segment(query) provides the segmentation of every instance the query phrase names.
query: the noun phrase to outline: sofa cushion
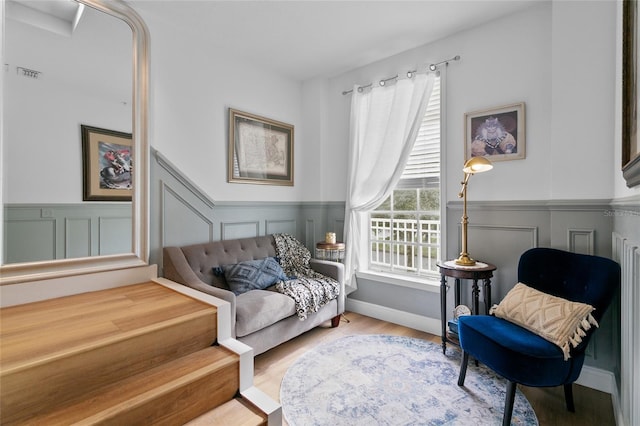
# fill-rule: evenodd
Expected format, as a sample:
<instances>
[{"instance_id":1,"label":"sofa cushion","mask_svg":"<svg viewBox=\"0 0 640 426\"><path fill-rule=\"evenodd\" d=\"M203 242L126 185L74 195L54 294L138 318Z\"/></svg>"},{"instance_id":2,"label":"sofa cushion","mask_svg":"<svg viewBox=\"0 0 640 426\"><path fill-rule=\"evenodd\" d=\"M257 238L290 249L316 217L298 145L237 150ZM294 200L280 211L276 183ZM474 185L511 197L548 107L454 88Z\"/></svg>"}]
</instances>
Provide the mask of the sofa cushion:
<instances>
[{"instance_id":1,"label":"sofa cushion","mask_svg":"<svg viewBox=\"0 0 640 426\"><path fill-rule=\"evenodd\" d=\"M294 300L289 297L274 291L264 290L252 290L245 293L238 295L236 299L236 337L243 337L273 324L296 313Z\"/></svg>"},{"instance_id":2,"label":"sofa cushion","mask_svg":"<svg viewBox=\"0 0 640 426\"><path fill-rule=\"evenodd\" d=\"M226 265L222 267L226 281L231 291L237 295L244 293L250 290L260 289L264 289L271 286L280 281L287 279L279 263L272 257L268 257L263 259L252 260L230 265Z\"/></svg>"}]
</instances>

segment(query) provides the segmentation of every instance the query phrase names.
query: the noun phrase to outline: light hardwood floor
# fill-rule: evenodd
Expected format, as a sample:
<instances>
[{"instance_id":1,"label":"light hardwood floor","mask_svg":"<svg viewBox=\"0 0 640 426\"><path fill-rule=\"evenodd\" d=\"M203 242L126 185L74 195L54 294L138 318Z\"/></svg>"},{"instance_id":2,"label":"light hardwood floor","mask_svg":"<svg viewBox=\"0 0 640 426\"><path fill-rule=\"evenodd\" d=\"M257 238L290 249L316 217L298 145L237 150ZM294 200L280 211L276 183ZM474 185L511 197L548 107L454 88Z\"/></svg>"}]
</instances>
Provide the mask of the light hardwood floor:
<instances>
[{"instance_id":1,"label":"light hardwood floor","mask_svg":"<svg viewBox=\"0 0 640 426\"><path fill-rule=\"evenodd\" d=\"M364 334L387 334L408 336L440 343L440 337L398 325L353 313L346 312L338 328L329 328L329 324L314 329L255 358L255 385L276 401L280 400L280 383L286 371L293 362L304 353L319 344L349 335ZM613 410L610 395L574 384L574 399L577 413L570 413L565 409L563 387L553 388L520 388L527 397L537 415L540 426L600 426L615 425Z\"/></svg>"}]
</instances>

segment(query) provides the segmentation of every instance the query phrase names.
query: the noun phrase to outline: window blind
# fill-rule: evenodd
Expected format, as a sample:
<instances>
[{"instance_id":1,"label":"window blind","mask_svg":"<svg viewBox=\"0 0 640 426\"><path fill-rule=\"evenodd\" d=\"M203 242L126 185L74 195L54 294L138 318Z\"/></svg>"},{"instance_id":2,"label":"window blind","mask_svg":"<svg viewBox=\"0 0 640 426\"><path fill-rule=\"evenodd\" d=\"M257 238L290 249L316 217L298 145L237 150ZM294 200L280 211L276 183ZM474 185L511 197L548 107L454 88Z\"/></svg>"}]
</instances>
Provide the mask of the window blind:
<instances>
[{"instance_id":1,"label":"window blind","mask_svg":"<svg viewBox=\"0 0 640 426\"><path fill-rule=\"evenodd\" d=\"M440 78L438 75L434 82L434 87L413 148L397 187L398 189L417 188L438 188L440 181L440 111L441 97Z\"/></svg>"}]
</instances>

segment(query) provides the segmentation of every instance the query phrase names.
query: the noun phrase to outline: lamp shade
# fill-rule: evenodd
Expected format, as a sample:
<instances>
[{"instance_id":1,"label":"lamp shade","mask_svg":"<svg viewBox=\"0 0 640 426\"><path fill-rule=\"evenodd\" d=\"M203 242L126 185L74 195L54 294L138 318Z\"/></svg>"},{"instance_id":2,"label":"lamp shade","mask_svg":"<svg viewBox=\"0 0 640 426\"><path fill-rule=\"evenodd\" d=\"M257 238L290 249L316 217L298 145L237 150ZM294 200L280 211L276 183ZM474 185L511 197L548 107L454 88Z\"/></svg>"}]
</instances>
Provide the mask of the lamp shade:
<instances>
[{"instance_id":1,"label":"lamp shade","mask_svg":"<svg viewBox=\"0 0 640 426\"><path fill-rule=\"evenodd\" d=\"M483 157L472 157L464 164L463 169L464 174L470 174L479 173L491 170L493 167L492 163L487 159Z\"/></svg>"}]
</instances>

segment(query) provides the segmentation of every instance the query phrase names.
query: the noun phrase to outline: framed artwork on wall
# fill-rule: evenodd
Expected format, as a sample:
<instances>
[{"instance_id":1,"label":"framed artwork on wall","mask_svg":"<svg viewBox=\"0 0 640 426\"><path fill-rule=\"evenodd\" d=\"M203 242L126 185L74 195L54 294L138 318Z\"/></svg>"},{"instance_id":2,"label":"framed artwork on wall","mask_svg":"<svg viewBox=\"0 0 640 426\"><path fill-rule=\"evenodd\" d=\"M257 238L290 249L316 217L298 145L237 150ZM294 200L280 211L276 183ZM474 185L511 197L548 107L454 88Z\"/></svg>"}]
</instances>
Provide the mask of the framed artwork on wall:
<instances>
[{"instance_id":1,"label":"framed artwork on wall","mask_svg":"<svg viewBox=\"0 0 640 426\"><path fill-rule=\"evenodd\" d=\"M639 100L638 91L639 87L638 80L638 46L639 42L638 25L638 8L637 1L625 0L623 4L623 60L622 129L622 170L627 186L631 188L640 184L640 147L638 143L638 122Z\"/></svg>"},{"instance_id":2,"label":"framed artwork on wall","mask_svg":"<svg viewBox=\"0 0 640 426\"><path fill-rule=\"evenodd\" d=\"M292 125L229 108L229 146L228 169L228 182L291 186L294 184L293 175L293 160L294 126Z\"/></svg>"},{"instance_id":3,"label":"framed artwork on wall","mask_svg":"<svg viewBox=\"0 0 640 426\"><path fill-rule=\"evenodd\" d=\"M83 158L83 201L131 201L133 185L132 178L132 134L83 125L81 125L82 152Z\"/></svg>"},{"instance_id":4,"label":"framed artwork on wall","mask_svg":"<svg viewBox=\"0 0 640 426\"><path fill-rule=\"evenodd\" d=\"M465 136L464 143L465 161L476 156L482 156L488 158L491 162L525 159L525 103L517 103L511 105L471 112L465 114Z\"/></svg>"}]
</instances>

